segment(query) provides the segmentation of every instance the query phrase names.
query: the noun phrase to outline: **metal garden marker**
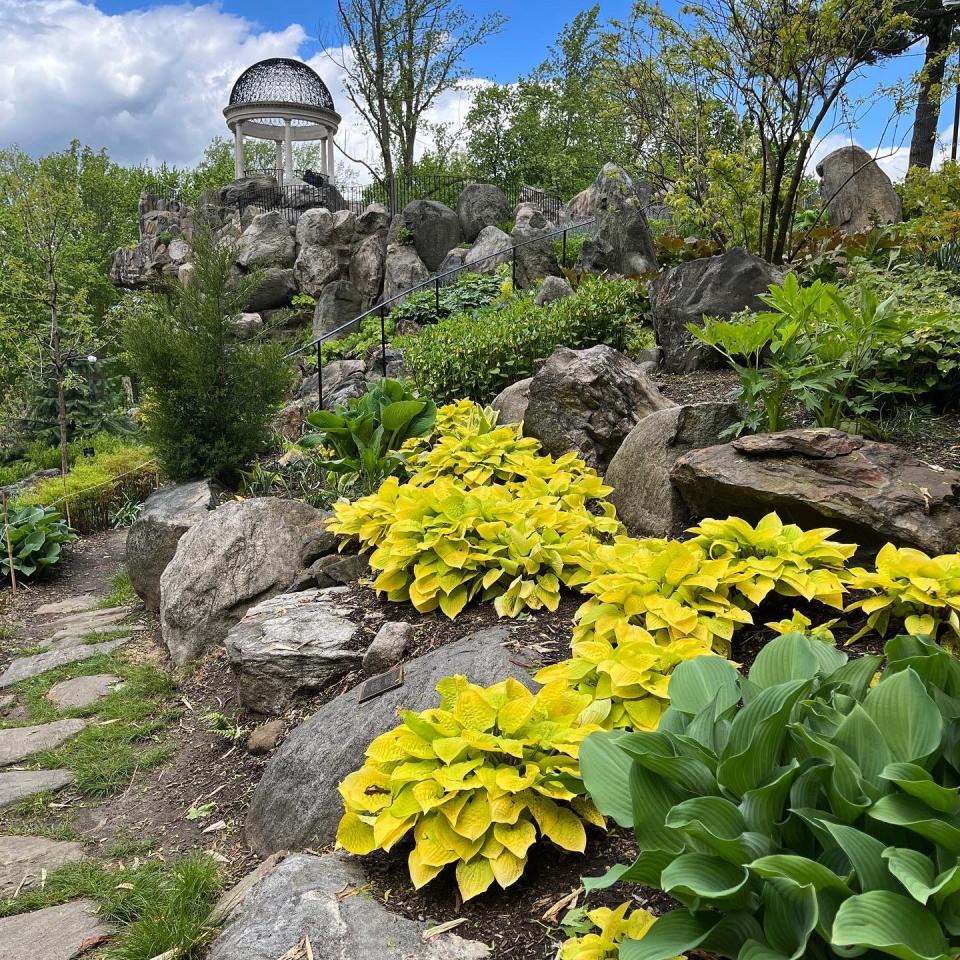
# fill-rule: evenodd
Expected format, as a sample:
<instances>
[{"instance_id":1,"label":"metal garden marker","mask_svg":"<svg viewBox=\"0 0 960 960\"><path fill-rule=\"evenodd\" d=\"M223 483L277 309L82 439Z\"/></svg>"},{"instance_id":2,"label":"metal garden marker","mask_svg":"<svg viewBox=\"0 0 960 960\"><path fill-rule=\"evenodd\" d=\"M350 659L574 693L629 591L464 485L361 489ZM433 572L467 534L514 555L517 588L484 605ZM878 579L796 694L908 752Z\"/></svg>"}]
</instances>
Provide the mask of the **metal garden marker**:
<instances>
[{"instance_id":1,"label":"metal garden marker","mask_svg":"<svg viewBox=\"0 0 960 960\"><path fill-rule=\"evenodd\" d=\"M368 679L360 685L358 693L358 704L363 704L391 690L396 689L403 685L404 679L404 669L402 664L383 673Z\"/></svg>"}]
</instances>

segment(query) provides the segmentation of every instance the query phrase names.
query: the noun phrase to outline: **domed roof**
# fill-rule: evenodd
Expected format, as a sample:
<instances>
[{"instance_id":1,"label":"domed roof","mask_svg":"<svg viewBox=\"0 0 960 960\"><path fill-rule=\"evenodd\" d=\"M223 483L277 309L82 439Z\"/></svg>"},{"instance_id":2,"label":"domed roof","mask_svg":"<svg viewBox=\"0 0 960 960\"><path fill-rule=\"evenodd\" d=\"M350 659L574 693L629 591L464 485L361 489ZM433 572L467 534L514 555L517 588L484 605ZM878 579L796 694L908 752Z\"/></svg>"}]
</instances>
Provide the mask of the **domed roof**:
<instances>
[{"instance_id":1,"label":"domed roof","mask_svg":"<svg viewBox=\"0 0 960 960\"><path fill-rule=\"evenodd\" d=\"M230 106L255 102L277 102L301 104L330 110L334 109L333 99L325 83L313 69L303 62L286 58L271 58L253 64L238 77L232 89L229 102Z\"/></svg>"}]
</instances>

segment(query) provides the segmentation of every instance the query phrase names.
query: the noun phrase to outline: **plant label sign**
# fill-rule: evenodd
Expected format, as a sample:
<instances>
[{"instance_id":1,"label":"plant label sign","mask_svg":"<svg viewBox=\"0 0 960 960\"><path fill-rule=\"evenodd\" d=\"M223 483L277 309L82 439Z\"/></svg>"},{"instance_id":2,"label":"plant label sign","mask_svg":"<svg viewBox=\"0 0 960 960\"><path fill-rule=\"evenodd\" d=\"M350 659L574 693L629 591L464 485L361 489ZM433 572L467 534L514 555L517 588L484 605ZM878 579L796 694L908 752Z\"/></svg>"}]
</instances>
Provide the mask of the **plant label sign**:
<instances>
[{"instance_id":1,"label":"plant label sign","mask_svg":"<svg viewBox=\"0 0 960 960\"><path fill-rule=\"evenodd\" d=\"M403 665L400 665L374 677L369 678L360 685L359 689L358 700L361 705L391 690L398 688L403 685L404 679Z\"/></svg>"}]
</instances>

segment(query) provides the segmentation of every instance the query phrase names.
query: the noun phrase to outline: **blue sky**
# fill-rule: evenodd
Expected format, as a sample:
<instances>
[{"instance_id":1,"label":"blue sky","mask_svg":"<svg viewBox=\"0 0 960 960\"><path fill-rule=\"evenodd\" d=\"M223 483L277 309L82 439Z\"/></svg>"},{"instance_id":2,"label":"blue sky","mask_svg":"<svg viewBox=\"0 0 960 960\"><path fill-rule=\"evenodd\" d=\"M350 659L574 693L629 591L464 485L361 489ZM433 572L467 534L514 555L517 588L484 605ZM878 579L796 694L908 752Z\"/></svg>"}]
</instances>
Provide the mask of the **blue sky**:
<instances>
[{"instance_id":1,"label":"blue sky","mask_svg":"<svg viewBox=\"0 0 960 960\"><path fill-rule=\"evenodd\" d=\"M0 147L16 143L33 154L63 148L73 136L96 147L105 146L120 162L195 163L212 136L226 134L221 112L233 80L249 64L268 56L298 56L308 61L325 78L344 117L339 138L350 153L369 156L372 147L362 125L345 107L340 75L323 53L317 37L331 37L333 2L226 0L181 4L148 0L0 0ZM540 63L559 32L586 4L570 0L461 0L477 16L500 8L511 18L504 32L470 54L468 66L481 81L512 82ZM905 168L905 143L909 136L909 120L892 129L889 103L880 100L852 129L840 129L820 147L822 152L853 139L876 154L893 176ZM874 71L858 92L866 94L878 80L889 83L919 67L921 51L914 51L897 63ZM445 96L429 119L459 125L469 109L470 91ZM630 0L609 0L601 5L602 19L625 17L630 11ZM946 102L940 133L949 136L953 99Z\"/></svg>"}]
</instances>

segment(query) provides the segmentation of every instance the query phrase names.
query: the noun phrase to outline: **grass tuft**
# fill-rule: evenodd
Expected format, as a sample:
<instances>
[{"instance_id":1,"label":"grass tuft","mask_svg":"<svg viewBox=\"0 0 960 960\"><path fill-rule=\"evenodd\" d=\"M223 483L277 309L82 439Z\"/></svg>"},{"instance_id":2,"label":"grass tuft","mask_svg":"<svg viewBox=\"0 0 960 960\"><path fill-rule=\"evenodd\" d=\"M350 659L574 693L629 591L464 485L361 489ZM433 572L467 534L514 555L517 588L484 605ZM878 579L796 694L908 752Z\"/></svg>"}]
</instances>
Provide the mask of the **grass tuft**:
<instances>
[{"instance_id":1,"label":"grass tuft","mask_svg":"<svg viewBox=\"0 0 960 960\"><path fill-rule=\"evenodd\" d=\"M110 592L96 604L98 609L114 608L133 604L138 602L139 598L133 587L126 568L119 570L110 580Z\"/></svg>"}]
</instances>

